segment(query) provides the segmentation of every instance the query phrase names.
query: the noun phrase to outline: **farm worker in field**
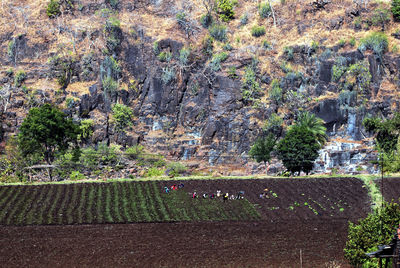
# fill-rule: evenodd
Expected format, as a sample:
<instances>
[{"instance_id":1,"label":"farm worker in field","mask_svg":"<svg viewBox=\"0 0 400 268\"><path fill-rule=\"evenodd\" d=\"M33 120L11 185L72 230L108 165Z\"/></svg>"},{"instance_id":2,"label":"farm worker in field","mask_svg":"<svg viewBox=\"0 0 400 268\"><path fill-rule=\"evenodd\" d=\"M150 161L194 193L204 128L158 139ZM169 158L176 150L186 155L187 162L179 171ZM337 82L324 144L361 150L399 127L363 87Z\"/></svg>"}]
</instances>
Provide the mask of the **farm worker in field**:
<instances>
[{"instance_id":1,"label":"farm worker in field","mask_svg":"<svg viewBox=\"0 0 400 268\"><path fill-rule=\"evenodd\" d=\"M223 197L224 203L227 199L228 200L229 197L229 193L226 193Z\"/></svg>"},{"instance_id":2,"label":"farm worker in field","mask_svg":"<svg viewBox=\"0 0 400 268\"><path fill-rule=\"evenodd\" d=\"M208 194L207 193L203 193L203 197L205 200L208 196Z\"/></svg>"},{"instance_id":3,"label":"farm worker in field","mask_svg":"<svg viewBox=\"0 0 400 268\"><path fill-rule=\"evenodd\" d=\"M262 199L264 198L264 193L262 193L258 196Z\"/></svg>"},{"instance_id":4,"label":"farm worker in field","mask_svg":"<svg viewBox=\"0 0 400 268\"><path fill-rule=\"evenodd\" d=\"M177 186L175 184L171 186L172 191L173 190L177 190Z\"/></svg>"},{"instance_id":5,"label":"farm worker in field","mask_svg":"<svg viewBox=\"0 0 400 268\"><path fill-rule=\"evenodd\" d=\"M211 195L210 193L210 199L214 199L215 196L213 192Z\"/></svg>"},{"instance_id":6,"label":"farm worker in field","mask_svg":"<svg viewBox=\"0 0 400 268\"><path fill-rule=\"evenodd\" d=\"M234 200L235 198L236 197L232 194L230 197L231 200Z\"/></svg>"},{"instance_id":7,"label":"farm worker in field","mask_svg":"<svg viewBox=\"0 0 400 268\"><path fill-rule=\"evenodd\" d=\"M170 191L168 187L164 187L165 193L169 193L169 191Z\"/></svg>"},{"instance_id":8,"label":"farm worker in field","mask_svg":"<svg viewBox=\"0 0 400 268\"><path fill-rule=\"evenodd\" d=\"M184 184L182 183L178 185L179 190L180 189L184 187Z\"/></svg>"},{"instance_id":9,"label":"farm worker in field","mask_svg":"<svg viewBox=\"0 0 400 268\"><path fill-rule=\"evenodd\" d=\"M219 198L221 195L221 190L217 190L217 197Z\"/></svg>"},{"instance_id":10,"label":"farm worker in field","mask_svg":"<svg viewBox=\"0 0 400 268\"><path fill-rule=\"evenodd\" d=\"M195 190L193 193L192 199L193 198L197 198L197 194Z\"/></svg>"}]
</instances>

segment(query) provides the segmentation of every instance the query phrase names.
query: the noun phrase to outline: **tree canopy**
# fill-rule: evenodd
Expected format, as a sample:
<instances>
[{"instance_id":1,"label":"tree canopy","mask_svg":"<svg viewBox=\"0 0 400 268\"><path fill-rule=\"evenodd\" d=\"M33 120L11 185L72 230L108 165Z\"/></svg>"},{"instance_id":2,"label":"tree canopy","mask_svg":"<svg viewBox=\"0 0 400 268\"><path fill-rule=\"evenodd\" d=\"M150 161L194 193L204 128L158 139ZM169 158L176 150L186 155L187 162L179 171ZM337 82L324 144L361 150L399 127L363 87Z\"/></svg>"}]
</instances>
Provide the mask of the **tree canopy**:
<instances>
[{"instance_id":1,"label":"tree canopy","mask_svg":"<svg viewBox=\"0 0 400 268\"><path fill-rule=\"evenodd\" d=\"M323 146L326 142L327 141L326 128L324 125L324 121L320 118L316 117L315 114L313 114L308 112L304 112L299 115L296 124L299 126L305 127L307 129L314 135L321 146Z\"/></svg>"},{"instance_id":2,"label":"tree canopy","mask_svg":"<svg viewBox=\"0 0 400 268\"><path fill-rule=\"evenodd\" d=\"M269 134L269 135L263 137L259 137L251 148L249 152L249 155L259 163L260 162L264 162L265 166L271 159L271 153L274 149L276 143L276 139L274 135L273 134Z\"/></svg>"},{"instance_id":3,"label":"tree canopy","mask_svg":"<svg viewBox=\"0 0 400 268\"><path fill-rule=\"evenodd\" d=\"M49 164L52 163L57 153L64 153L68 148L71 143L76 143L79 132L79 126L75 124L60 110L50 104L45 104L40 107L31 109L21 125L19 134L18 135L18 146L23 156L27 157L38 156Z\"/></svg>"},{"instance_id":4,"label":"tree canopy","mask_svg":"<svg viewBox=\"0 0 400 268\"><path fill-rule=\"evenodd\" d=\"M392 119L383 120L377 117L370 118L366 118L363 122L365 128L368 132L372 132L375 136L378 149L380 149L387 153L389 153L396 149L396 145L398 141L400 134L400 113L396 113Z\"/></svg>"},{"instance_id":5,"label":"tree canopy","mask_svg":"<svg viewBox=\"0 0 400 268\"><path fill-rule=\"evenodd\" d=\"M277 150L278 158L282 161L284 165L292 174L296 172L300 173L302 170L308 174L313 168L313 163L318 156L318 152L320 148L320 145L317 140L315 134L311 130L306 127L302 125L292 125L283 139L279 142L277 146Z\"/></svg>"},{"instance_id":6,"label":"tree canopy","mask_svg":"<svg viewBox=\"0 0 400 268\"><path fill-rule=\"evenodd\" d=\"M380 211L376 211L370 214L365 218L361 220L357 224L349 222L348 240L344 249L345 257L353 267L360 267L377 267L376 260L369 259L365 254L376 250L378 245L387 244L393 236L396 228L400 221L400 207L398 203L392 203L384 203L384 208Z\"/></svg>"}]
</instances>

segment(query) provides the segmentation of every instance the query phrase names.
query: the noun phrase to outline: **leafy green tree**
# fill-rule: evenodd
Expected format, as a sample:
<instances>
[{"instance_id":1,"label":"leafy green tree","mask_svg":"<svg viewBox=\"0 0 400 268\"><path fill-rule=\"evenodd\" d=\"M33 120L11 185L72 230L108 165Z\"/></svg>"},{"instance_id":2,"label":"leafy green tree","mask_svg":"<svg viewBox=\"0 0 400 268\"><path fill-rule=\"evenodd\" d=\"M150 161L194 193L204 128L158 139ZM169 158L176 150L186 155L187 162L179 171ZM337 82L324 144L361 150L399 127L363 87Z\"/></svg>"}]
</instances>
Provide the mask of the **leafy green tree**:
<instances>
[{"instance_id":1,"label":"leafy green tree","mask_svg":"<svg viewBox=\"0 0 400 268\"><path fill-rule=\"evenodd\" d=\"M324 125L325 122L320 118L316 117L315 114L310 113L306 111L306 112L301 113L298 118L296 124L300 126L302 126L309 130L316 138L319 144L322 146L326 143L327 139L326 131L326 127Z\"/></svg>"},{"instance_id":2,"label":"leafy green tree","mask_svg":"<svg viewBox=\"0 0 400 268\"><path fill-rule=\"evenodd\" d=\"M314 133L310 129L305 126L296 124L291 126L283 139L278 143L277 147L277 151L278 157L283 163L287 170L293 174L297 171L299 175L302 170L307 174L311 171L313 167L313 163L318 156L318 150L320 149L320 145Z\"/></svg>"},{"instance_id":3,"label":"leafy green tree","mask_svg":"<svg viewBox=\"0 0 400 268\"><path fill-rule=\"evenodd\" d=\"M265 167L267 167L267 163L268 161L268 164L271 159L271 154L274 149L276 142L276 138L273 134L269 134L263 137L259 137L255 142L251 148L249 152L249 155L255 160L259 163L264 162Z\"/></svg>"},{"instance_id":4,"label":"leafy green tree","mask_svg":"<svg viewBox=\"0 0 400 268\"><path fill-rule=\"evenodd\" d=\"M133 112L130 108L122 104L115 104L112 109L112 115L114 120L115 126L115 130L118 132L124 132L127 127L132 125Z\"/></svg>"},{"instance_id":5,"label":"leafy green tree","mask_svg":"<svg viewBox=\"0 0 400 268\"><path fill-rule=\"evenodd\" d=\"M392 203L384 203L384 207L383 210L373 212L365 218L361 220L356 224L349 221L348 238L344 249L345 257L353 267L377 267L377 260L371 260L364 254L377 250L377 246L380 245L389 243L395 232L395 229L398 225L400 221L400 207L398 203L390 202Z\"/></svg>"},{"instance_id":6,"label":"leafy green tree","mask_svg":"<svg viewBox=\"0 0 400 268\"><path fill-rule=\"evenodd\" d=\"M19 149L24 157L31 157L37 155L41 155L48 164L52 163L57 153L63 153L67 150L71 143L76 143L79 132L79 126L75 124L60 110L50 104L45 104L40 107L31 109L21 125L19 134L18 135L18 143Z\"/></svg>"},{"instance_id":7,"label":"leafy green tree","mask_svg":"<svg viewBox=\"0 0 400 268\"><path fill-rule=\"evenodd\" d=\"M375 137L378 149L380 149L387 153L391 153L392 151L396 149L396 145L400 136L400 113L396 113L392 119L383 120L377 117L369 118L364 119L363 124L366 130L375 134Z\"/></svg>"}]
</instances>

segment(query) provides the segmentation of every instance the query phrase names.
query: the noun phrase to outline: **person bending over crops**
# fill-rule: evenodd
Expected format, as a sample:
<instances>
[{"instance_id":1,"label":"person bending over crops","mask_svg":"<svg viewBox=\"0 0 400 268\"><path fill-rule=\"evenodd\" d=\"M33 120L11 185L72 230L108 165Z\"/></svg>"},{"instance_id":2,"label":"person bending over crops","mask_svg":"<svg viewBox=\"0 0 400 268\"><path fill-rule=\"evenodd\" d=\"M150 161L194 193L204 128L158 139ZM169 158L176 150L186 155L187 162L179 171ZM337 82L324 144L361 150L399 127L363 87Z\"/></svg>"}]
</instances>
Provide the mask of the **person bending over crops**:
<instances>
[{"instance_id":1,"label":"person bending over crops","mask_svg":"<svg viewBox=\"0 0 400 268\"><path fill-rule=\"evenodd\" d=\"M170 191L168 187L164 187L164 189L165 193L169 193Z\"/></svg>"},{"instance_id":2,"label":"person bending over crops","mask_svg":"<svg viewBox=\"0 0 400 268\"><path fill-rule=\"evenodd\" d=\"M229 196L229 193L226 193L223 197L224 202L228 200Z\"/></svg>"},{"instance_id":3,"label":"person bending over crops","mask_svg":"<svg viewBox=\"0 0 400 268\"><path fill-rule=\"evenodd\" d=\"M221 196L221 190L217 190L217 194L216 194L218 198Z\"/></svg>"}]
</instances>

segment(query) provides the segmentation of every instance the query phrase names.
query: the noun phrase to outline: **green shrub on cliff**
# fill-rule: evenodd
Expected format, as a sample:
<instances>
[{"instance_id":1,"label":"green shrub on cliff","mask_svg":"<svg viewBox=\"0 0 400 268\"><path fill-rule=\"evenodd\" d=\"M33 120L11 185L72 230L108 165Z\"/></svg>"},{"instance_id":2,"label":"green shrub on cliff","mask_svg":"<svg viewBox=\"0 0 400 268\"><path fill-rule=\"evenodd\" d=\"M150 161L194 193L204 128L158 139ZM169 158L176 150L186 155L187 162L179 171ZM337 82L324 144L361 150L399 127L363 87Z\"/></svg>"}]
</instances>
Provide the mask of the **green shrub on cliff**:
<instances>
[{"instance_id":1,"label":"green shrub on cliff","mask_svg":"<svg viewBox=\"0 0 400 268\"><path fill-rule=\"evenodd\" d=\"M46 12L47 16L51 18L54 18L61 14L60 8L60 4L59 1L55 0L50 0L50 1L47 7Z\"/></svg>"},{"instance_id":2,"label":"green shrub on cliff","mask_svg":"<svg viewBox=\"0 0 400 268\"><path fill-rule=\"evenodd\" d=\"M388 49L388 39L385 33L379 32L374 32L370 34L367 37L360 40L359 50L364 51L368 49L372 50L375 53L380 56Z\"/></svg>"},{"instance_id":3,"label":"green shrub on cliff","mask_svg":"<svg viewBox=\"0 0 400 268\"><path fill-rule=\"evenodd\" d=\"M265 35L266 31L264 26L254 26L251 31L252 35L252 36L257 37L259 37Z\"/></svg>"},{"instance_id":4,"label":"green shrub on cliff","mask_svg":"<svg viewBox=\"0 0 400 268\"><path fill-rule=\"evenodd\" d=\"M227 32L227 28L225 25L219 24L213 24L209 29L210 35L215 39L222 42L226 40L227 36L226 37Z\"/></svg>"},{"instance_id":5,"label":"green shrub on cliff","mask_svg":"<svg viewBox=\"0 0 400 268\"><path fill-rule=\"evenodd\" d=\"M221 20L227 22L233 19L235 14L233 9L235 4L238 2L235 0L217 0L217 13L218 13Z\"/></svg>"},{"instance_id":6,"label":"green shrub on cliff","mask_svg":"<svg viewBox=\"0 0 400 268\"><path fill-rule=\"evenodd\" d=\"M391 6L391 10L394 18L397 20L399 20L400 18L400 0L392 0Z\"/></svg>"}]
</instances>

